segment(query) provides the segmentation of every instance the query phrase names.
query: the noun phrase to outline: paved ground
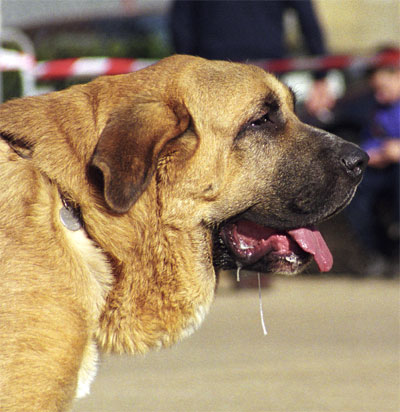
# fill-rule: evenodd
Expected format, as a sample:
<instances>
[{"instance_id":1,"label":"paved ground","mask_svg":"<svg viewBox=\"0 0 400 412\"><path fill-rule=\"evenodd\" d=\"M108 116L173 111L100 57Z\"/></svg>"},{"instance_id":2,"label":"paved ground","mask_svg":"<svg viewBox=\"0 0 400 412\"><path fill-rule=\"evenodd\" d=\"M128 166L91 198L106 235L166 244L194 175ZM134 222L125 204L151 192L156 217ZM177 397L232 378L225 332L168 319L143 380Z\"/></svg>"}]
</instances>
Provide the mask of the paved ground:
<instances>
[{"instance_id":1,"label":"paved ground","mask_svg":"<svg viewBox=\"0 0 400 412\"><path fill-rule=\"evenodd\" d=\"M190 338L173 348L138 358L112 356L104 358L90 396L75 403L74 412L276 412L387 412L400 410L399 390L400 386L399 285L397 281L370 280L354 280L343 278L300 278L292 279L276 278L272 287L263 291L263 303L268 336L263 337L259 314L258 291L233 291L224 281L210 314L200 330Z\"/></svg>"}]
</instances>

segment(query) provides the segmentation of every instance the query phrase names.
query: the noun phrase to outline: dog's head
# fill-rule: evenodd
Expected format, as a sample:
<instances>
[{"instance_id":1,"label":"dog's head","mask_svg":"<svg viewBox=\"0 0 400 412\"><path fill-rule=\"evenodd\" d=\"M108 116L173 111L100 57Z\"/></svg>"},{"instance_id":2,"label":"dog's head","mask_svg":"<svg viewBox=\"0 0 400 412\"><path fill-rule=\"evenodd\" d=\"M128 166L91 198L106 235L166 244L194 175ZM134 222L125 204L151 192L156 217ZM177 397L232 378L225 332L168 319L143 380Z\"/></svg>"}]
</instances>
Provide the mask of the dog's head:
<instances>
[{"instance_id":1,"label":"dog's head","mask_svg":"<svg viewBox=\"0 0 400 412\"><path fill-rule=\"evenodd\" d=\"M100 78L88 84L38 98L17 100L2 106L0 132L21 155L31 157L42 171L82 206L103 203L103 210L111 216L134 215L145 197L149 207L158 208L157 215L165 225L193 232L193 259L212 261L215 267L232 268L238 266L261 271L292 273L299 271L314 257L321 270L329 270L332 263L330 253L315 225L340 211L351 200L368 161L368 156L356 146L333 135L302 123L294 114L294 94L272 75L255 66L208 60L187 56L173 56L135 74ZM66 166L59 158L61 153L68 153Z\"/></svg>"},{"instance_id":2,"label":"dog's head","mask_svg":"<svg viewBox=\"0 0 400 412\"><path fill-rule=\"evenodd\" d=\"M142 85L133 98L133 104L120 105L109 116L91 160L91 168L100 171L104 184L104 196L109 208L116 213L127 213L146 190L151 181L155 180L165 222L183 214L189 231L191 227L200 227L213 232L213 266L229 268L238 266L261 271L292 273L299 271L314 257L321 270L329 270L332 263L330 253L315 225L338 212L349 203L361 179L368 160L367 155L356 146L328 133L304 124L294 114L294 94L273 76L254 66L212 61L176 55L147 70L153 75L151 88Z\"/></svg>"},{"instance_id":3,"label":"dog's head","mask_svg":"<svg viewBox=\"0 0 400 412\"><path fill-rule=\"evenodd\" d=\"M294 114L294 94L272 75L255 66L208 60L187 56L173 56L135 74L100 78L88 84L38 98L17 100L3 105L1 115L1 132L19 154L35 159L39 169L43 171L85 209L86 204L102 202L110 216L134 215L144 197L151 206L159 209L157 213L163 224L194 232L193 254L212 262L217 267L232 268L238 266L263 271L291 273L301 270L313 255L321 270L328 270L332 264L330 253L315 225L341 210L351 199L360 181L368 159L367 155L356 146L328 133L302 123ZM59 158L61 153L68 154L65 165ZM88 195L85 201L82 194L89 183Z\"/></svg>"}]
</instances>

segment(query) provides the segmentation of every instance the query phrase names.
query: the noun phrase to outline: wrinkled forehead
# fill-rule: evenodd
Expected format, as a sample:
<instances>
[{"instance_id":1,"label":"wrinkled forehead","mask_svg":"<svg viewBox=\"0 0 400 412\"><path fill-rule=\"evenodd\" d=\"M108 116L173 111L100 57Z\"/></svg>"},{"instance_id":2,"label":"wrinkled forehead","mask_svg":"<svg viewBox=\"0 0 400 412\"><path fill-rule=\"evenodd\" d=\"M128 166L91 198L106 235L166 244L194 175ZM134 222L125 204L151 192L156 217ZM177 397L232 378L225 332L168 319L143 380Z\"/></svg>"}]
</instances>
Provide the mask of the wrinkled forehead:
<instances>
[{"instance_id":1,"label":"wrinkled forehead","mask_svg":"<svg viewBox=\"0 0 400 412\"><path fill-rule=\"evenodd\" d=\"M266 104L276 103L280 106L284 106L293 109L293 93L273 75L255 66L217 61L207 61L206 63L197 67L186 76L183 81L186 89L185 102L187 108L194 118L208 116L210 121L218 117L219 122L234 123L239 123L244 119L249 118L256 111Z\"/></svg>"}]
</instances>

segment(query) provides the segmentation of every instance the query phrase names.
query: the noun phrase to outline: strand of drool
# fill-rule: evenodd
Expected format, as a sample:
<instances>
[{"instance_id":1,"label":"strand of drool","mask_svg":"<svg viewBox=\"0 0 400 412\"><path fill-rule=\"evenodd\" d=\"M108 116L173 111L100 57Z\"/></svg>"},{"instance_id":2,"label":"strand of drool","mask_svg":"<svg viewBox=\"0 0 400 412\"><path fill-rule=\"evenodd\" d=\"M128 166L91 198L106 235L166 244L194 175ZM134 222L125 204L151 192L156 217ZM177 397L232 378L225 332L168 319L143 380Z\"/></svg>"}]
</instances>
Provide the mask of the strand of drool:
<instances>
[{"instance_id":1,"label":"strand of drool","mask_svg":"<svg viewBox=\"0 0 400 412\"><path fill-rule=\"evenodd\" d=\"M240 265L238 261L237 263L237 267L236 278L237 282L240 282L240 272L242 267L241 263Z\"/></svg>"},{"instance_id":2,"label":"strand of drool","mask_svg":"<svg viewBox=\"0 0 400 412\"><path fill-rule=\"evenodd\" d=\"M260 274L258 271L257 277L258 275L258 279L259 297L259 305L261 322L263 333L266 336L268 333L265 325L263 309L262 303L261 288L261 283Z\"/></svg>"}]
</instances>

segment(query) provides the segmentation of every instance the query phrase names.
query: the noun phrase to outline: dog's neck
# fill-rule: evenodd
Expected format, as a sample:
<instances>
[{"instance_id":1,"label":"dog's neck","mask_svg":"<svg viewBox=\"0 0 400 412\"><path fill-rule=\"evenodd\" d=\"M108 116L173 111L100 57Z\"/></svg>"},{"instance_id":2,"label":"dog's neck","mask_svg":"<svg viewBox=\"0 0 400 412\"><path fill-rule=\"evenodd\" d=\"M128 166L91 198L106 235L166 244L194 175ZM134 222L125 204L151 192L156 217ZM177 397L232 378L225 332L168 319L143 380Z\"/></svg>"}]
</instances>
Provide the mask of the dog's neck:
<instances>
[{"instance_id":1,"label":"dog's neck","mask_svg":"<svg viewBox=\"0 0 400 412\"><path fill-rule=\"evenodd\" d=\"M58 190L62 193L68 193L74 204L80 206L82 221L77 218L76 208L63 205L64 221L63 225L70 234L85 232L94 243L95 255L102 254L103 266L111 269L114 280L113 287L105 286L103 291L106 295L106 302L103 308L99 307L101 313L96 334L99 345L107 351L142 353L153 347L167 346L190 334L200 325L212 302L215 288L215 275L211 258L211 233L199 226L187 225L187 217L182 216L173 222L167 222L160 214L155 188L150 188L134 206L130 212L123 215L117 215L110 213L102 202L101 195L89 185L86 179L86 167L88 160L84 155L70 158L67 166L57 163L47 164L42 158L51 159L56 158L51 151L57 149L45 146L45 142L39 141L35 143L38 150L20 157L31 160L37 169L51 181L59 184ZM74 178L69 180L64 177L64 167L76 170ZM207 249L208 244L209 250L207 256L199 256L199 250ZM82 225L77 232L72 232L73 224ZM93 146L86 151L93 152ZM95 272L89 275L96 277Z\"/></svg>"},{"instance_id":2,"label":"dog's neck","mask_svg":"<svg viewBox=\"0 0 400 412\"><path fill-rule=\"evenodd\" d=\"M82 213L86 228L90 236L108 256L112 264L115 283L106 300L105 307L100 318L97 339L101 349L108 351L138 353L144 353L149 349L170 345L193 332L201 323L212 301L215 288L215 276L211 261L206 266L203 260L209 257L199 257L196 249L188 249L188 245L195 245L201 242L211 242L206 231L194 230L182 230L180 225L167 225L159 215L156 207L149 207L148 202L154 205L154 200L146 194L129 214L118 216L109 216L99 232L98 221L105 216L92 211L85 215L84 207Z\"/></svg>"}]
</instances>

